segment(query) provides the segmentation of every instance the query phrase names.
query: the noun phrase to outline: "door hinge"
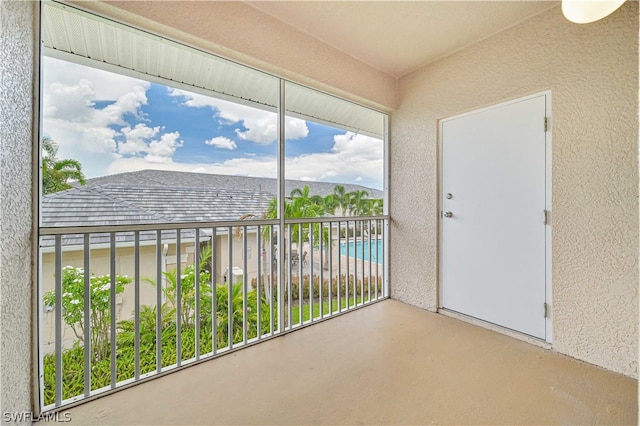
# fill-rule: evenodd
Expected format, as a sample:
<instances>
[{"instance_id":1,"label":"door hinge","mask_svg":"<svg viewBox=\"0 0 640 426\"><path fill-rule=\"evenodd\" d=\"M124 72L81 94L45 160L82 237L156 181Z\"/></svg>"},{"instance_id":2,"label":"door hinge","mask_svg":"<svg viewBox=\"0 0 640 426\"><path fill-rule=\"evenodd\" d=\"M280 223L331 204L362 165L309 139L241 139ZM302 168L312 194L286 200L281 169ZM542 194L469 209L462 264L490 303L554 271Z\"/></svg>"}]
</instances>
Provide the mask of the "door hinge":
<instances>
[{"instance_id":1,"label":"door hinge","mask_svg":"<svg viewBox=\"0 0 640 426\"><path fill-rule=\"evenodd\" d=\"M548 130L548 123L549 125L548 117L544 117L544 132L547 132Z\"/></svg>"},{"instance_id":2,"label":"door hinge","mask_svg":"<svg viewBox=\"0 0 640 426\"><path fill-rule=\"evenodd\" d=\"M543 223L544 225L548 225L550 221L550 213L547 209L543 210Z\"/></svg>"},{"instance_id":3,"label":"door hinge","mask_svg":"<svg viewBox=\"0 0 640 426\"><path fill-rule=\"evenodd\" d=\"M546 303L544 303L544 318L548 318L549 314L549 305Z\"/></svg>"}]
</instances>

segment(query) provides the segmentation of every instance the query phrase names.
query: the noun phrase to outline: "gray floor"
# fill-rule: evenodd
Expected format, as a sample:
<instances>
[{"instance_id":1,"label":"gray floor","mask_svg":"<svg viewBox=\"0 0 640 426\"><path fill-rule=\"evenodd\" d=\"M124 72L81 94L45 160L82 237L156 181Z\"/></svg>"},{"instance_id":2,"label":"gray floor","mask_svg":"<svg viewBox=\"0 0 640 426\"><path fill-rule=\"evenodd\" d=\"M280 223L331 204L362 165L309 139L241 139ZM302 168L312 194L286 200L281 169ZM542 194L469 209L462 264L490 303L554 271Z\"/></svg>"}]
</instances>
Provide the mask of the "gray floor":
<instances>
[{"instance_id":1,"label":"gray floor","mask_svg":"<svg viewBox=\"0 0 640 426\"><path fill-rule=\"evenodd\" d=\"M231 354L69 409L74 424L494 424L637 424L637 381L506 336L441 315L430 313L396 301L388 300Z\"/></svg>"}]
</instances>

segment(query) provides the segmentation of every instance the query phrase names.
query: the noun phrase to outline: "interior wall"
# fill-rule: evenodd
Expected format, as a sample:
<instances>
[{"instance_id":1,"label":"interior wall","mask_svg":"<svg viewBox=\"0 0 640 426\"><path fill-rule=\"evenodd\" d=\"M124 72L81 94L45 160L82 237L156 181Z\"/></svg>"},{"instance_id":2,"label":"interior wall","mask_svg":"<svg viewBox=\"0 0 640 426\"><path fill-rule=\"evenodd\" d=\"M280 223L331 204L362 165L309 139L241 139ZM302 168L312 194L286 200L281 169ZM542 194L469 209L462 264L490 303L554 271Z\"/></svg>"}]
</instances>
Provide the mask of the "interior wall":
<instances>
[{"instance_id":1,"label":"interior wall","mask_svg":"<svg viewBox=\"0 0 640 426\"><path fill-rule=\"evenodd\" d=\"M69 0L79 7L113 19L190 45L293 81L378 109L388 111L396 105L396 79L250 6L240 1L111 1L89 2L78 0Z\"/></svg>"},{"instance_id":2,"label":"interior wall","mask_svg":"<svg viewBox=\"0 0 640 426\"><path fill-rule=\"evenodd\" d=\"M32 174L34 51L35 38L34 23L37 2L0 1L0 265L0 358L2 365L0 372L0 410L3 424L9 421L16 424L31 424L31 420L23 414L32 412L32 287L32 247Z\"/></svg>"},{"instance_id":3,"label":"interior wall","mask_svg":"<svg viewBox=\"0 0 640 426\"><path fill-rule=\"evenodd\" d=\"M405 77L399 81L399 106L391 117L391 271L391 297L434 311L438 306L438 119L544 90L552 90L552 295L553 349L563 353L637 378L638 369L638 2L627 2L622 8L604 20L588 25L573 24L563 19L559 6Z\"/></svg>"}]
</instances>

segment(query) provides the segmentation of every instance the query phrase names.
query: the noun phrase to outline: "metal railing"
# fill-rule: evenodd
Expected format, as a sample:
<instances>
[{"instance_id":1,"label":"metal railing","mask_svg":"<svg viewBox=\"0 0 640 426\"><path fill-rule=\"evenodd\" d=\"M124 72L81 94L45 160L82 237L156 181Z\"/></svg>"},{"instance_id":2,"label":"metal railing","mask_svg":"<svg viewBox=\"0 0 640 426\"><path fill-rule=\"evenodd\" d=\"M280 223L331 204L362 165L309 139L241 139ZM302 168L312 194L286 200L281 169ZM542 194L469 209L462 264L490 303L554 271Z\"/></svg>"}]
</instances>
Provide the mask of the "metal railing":
<instances>
[{"instance_id":1,"label":"metal railing","mask_svg":"<svg viewBox=\"0 0 640 426\"><path fill-rule=\"evenodd\" d=\"M387 261L388 217L379 216L285 220L283 229L279 220L52 228L40 229L40 359L40 397L43 410L55 409L193 364L262 341L388 297ZM284 246L278 246L278 234L283 231Z\"/></svg>"}]
</instances>

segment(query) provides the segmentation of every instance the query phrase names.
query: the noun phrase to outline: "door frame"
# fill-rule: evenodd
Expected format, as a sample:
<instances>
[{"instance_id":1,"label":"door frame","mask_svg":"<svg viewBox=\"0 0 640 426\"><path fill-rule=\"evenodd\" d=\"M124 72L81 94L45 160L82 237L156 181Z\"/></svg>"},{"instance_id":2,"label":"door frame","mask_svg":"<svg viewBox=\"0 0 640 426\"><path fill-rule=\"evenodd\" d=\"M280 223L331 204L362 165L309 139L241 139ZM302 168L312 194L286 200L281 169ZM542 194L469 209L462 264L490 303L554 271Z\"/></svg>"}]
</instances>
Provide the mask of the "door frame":
<instances>
[{"instance_id":1,"label":"door frame","mask_svg":"<svg viewBox=\"0 0 640 426\"><path fill-rule=\"evenodd\" d=\"M552 202L552 90L547 90L521 97L515 98L439 119L437 124L438 134L438 180L437 203L438 227L437 274L438 278L437 289L438 311L443 310L442 293L443 280L442 273L443 220L442 212L443 208L443 202L442 198L444 193L443 184L443 126L445 122L497 108L517 103L545 95L545 115L547 119L547 128L545 134L545 208L547 212L547 225L545 229L545 302L547 306L547 315L545 319L545 342L552 343L553 338L552 331L553 308L552 299L552 225L553 221ZM511 329L474 318L474 323L491 324L491 328L508 330L508 334L521 334L528 339L538 339Z\"/></svg>"}]
</instances>

